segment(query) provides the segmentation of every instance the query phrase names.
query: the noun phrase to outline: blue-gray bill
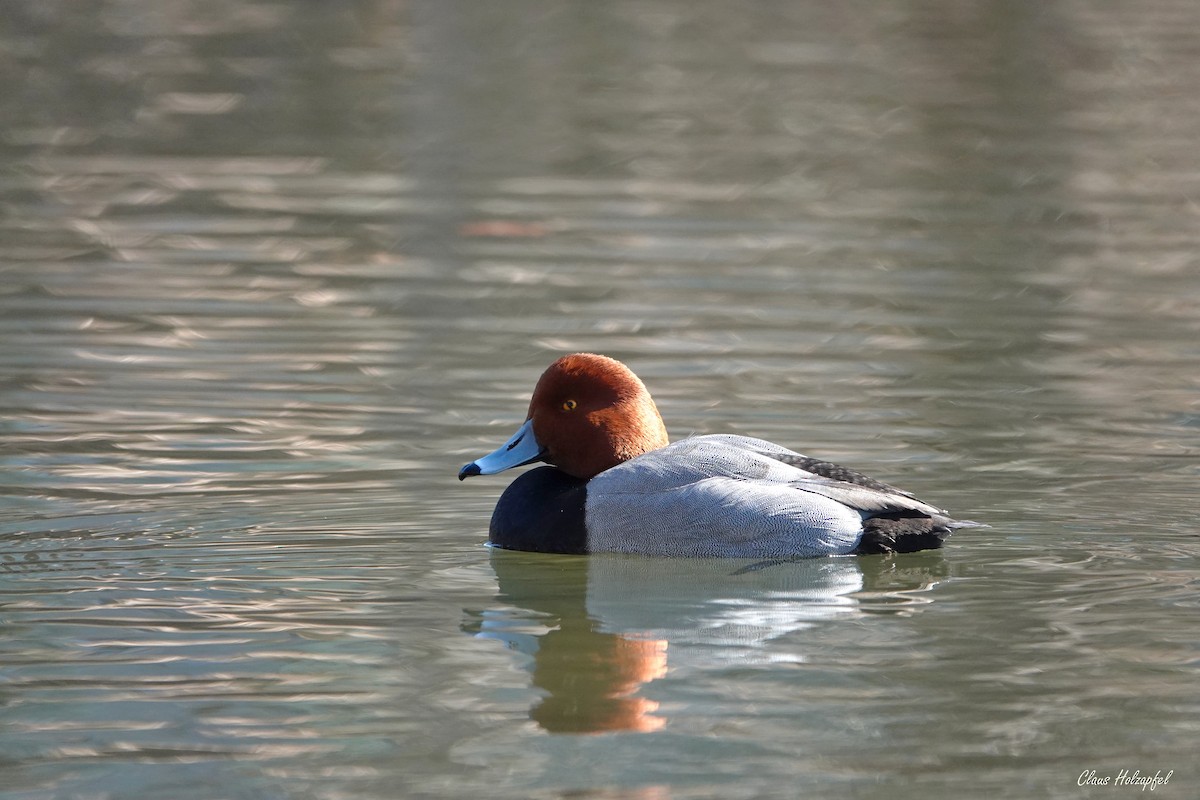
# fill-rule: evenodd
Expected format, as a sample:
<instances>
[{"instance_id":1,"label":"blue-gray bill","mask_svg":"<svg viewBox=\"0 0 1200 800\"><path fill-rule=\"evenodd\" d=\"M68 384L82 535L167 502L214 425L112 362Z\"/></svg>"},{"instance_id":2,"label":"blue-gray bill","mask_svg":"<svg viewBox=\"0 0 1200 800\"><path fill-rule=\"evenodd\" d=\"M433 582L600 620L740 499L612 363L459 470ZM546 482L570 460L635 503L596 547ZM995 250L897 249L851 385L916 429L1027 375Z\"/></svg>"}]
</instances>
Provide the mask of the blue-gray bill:
<instances>
[{"instance_id":1,"label":"blue-gray bill","mask_svg":"<svg viewBox=\"0 0 1200 800\"><path fill-rule=\"evenodd\" d=\"M530 418L504 444L491 453L464 466L457 475L460 481L472 476L495 474L509 469L538 461L542 459L545 452L535 437Z\"/></svg>"}]
</instances>

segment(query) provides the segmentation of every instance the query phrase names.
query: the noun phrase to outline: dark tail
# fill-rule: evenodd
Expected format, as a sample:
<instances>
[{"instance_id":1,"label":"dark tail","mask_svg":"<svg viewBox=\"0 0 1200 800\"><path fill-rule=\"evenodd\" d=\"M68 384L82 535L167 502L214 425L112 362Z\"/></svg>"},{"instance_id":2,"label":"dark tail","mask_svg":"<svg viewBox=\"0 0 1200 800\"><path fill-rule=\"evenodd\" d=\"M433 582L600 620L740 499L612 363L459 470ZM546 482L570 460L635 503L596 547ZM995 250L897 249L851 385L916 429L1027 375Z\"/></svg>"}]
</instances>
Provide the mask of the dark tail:
<instances>
[{"instance_id":1,"label":"dark tail","mask_svg":"<svg viewBox=\"0 0 1200 800\"><path fill-rule=\"evenodd\" d=\"M880 514L863 522L864 532L853 554L859 555L913 552L941 547L945 539L956 529L970 527L989 527L985 524L964 520L955 520L942 516L929 516L907 510Z\"/></svg>"}]
</instances>

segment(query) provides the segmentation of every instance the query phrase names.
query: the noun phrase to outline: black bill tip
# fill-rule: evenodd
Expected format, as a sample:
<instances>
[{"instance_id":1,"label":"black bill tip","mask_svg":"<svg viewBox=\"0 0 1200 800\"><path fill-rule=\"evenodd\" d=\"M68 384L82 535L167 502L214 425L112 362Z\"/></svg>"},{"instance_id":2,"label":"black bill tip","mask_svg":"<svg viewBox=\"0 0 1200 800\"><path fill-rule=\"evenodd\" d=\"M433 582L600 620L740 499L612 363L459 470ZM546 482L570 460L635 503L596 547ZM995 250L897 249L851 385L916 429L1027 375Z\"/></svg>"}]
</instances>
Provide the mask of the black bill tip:
<instances>
[{"instance_id":1,"label":"black bill tip","mask_svg":"<svg viewBox=\"0 0 1200 800\"><path fill-rule=\"evenodd\" d=\"M458 474L458 479L461 481L469 477L477 476L481 474L481 468L474 462L472 462L462 467Z\"/></svg>"}]
</instances>

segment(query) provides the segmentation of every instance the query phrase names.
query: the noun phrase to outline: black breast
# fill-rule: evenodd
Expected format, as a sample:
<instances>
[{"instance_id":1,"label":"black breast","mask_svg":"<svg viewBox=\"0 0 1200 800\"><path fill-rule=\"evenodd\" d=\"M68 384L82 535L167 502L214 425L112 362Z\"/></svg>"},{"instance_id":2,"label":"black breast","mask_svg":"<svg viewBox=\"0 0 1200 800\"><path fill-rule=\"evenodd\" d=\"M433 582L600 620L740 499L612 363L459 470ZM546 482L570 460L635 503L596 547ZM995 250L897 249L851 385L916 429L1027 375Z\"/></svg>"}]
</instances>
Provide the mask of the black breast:
<instances>
[{"instance_id":1,"label":"black breast","mask_svg":"<svg viewBox=\"0 0 1200 800\"><path fill-rule=\"evenodd\" d=\"M496 546L508 549L539 552L577 554L586 553L585 501L587 481L570 476L554 467L543 466L522 474L508 486L496 505L489 527L489 541Z\"/></svg>"}]
</instances>

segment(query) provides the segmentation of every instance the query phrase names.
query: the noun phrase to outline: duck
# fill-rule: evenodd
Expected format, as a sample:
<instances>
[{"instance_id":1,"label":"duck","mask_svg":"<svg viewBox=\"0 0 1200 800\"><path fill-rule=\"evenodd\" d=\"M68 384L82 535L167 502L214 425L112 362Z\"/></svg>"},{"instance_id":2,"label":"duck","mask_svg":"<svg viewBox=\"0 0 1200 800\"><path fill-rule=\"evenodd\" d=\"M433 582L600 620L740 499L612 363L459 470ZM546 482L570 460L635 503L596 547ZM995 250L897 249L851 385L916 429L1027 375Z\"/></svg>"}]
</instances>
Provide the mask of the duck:
<instances>
[{"instance_id":1,"label":"duck","mask_svg":"<svg viewBox=\"0 0 1200 800\"><path fill-rule=\"evenodd\" d=\"M985 526L973 521L952 519L947 512L916 498L913 494L834 463L810 457L762 439L732 434L693 435L670 443L664 422L645 384L621 361L594 353L573 353L556 359L537 380L523 425L498 449L461 467L459 481L541 462L512 481L499 498L489 523L488 544L503 549L565 554L620 553L670 557L780 559L901 553L938 548L955 529Z\"/></svg>"}]
</instances>

